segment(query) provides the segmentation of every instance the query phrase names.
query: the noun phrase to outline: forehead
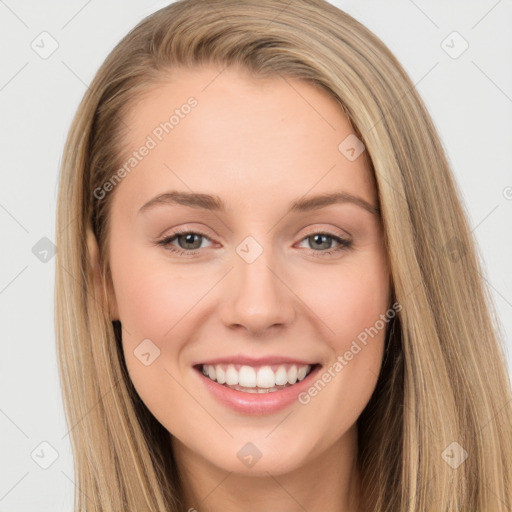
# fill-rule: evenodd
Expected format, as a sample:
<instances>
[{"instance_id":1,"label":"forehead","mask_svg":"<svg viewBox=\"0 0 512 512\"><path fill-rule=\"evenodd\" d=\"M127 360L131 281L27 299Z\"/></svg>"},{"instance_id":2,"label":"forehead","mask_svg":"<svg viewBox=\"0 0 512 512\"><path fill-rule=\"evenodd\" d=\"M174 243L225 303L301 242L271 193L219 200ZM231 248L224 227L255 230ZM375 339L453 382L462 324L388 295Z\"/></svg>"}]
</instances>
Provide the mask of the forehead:
<instances>
[{"instance_id":1,"label":"forehead","mask_svg":"<svg viewBox=\"0 0 512 512\"><path fill-rule=\"evenodd\" d=\"M116 191L140 206L142 201L169 189L220 194L229 202L248 203L286 202L309 193L342 191L359 195L372 204L376 203L376 192L365 151L353 161L338 146L348 137L354 137L353 129L336 100L324 90L311 84L288 77L255 78L243 70L205 66L198 68L174 70L167 79L152 87L128 109L124 121L128 129L125 135L125 150L121 156L122 164L128 171Z\"/></svg>"}]
</instances>

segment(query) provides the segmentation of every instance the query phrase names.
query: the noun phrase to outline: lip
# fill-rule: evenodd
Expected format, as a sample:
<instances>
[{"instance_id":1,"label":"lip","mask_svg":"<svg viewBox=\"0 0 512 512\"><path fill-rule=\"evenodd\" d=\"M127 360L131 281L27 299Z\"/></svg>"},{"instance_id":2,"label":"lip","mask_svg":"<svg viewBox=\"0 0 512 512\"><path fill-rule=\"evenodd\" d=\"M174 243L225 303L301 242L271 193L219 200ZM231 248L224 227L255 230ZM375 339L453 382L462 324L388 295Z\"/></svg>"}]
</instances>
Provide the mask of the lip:
<instances>
[{"instance_id":1,"label":"lip","mask_svg":"<svg viewBox=\"0 0 512 512\"><path fill-rule=\"evenodd\" d=\"M274 356L257 358L252 358L245 356L231 356L231 357L211 359L210 360L193 363L192 366L196 367L202 365L233 364L246 365L256 367L268 365L268 366L284 364L309 365L314 366L316 362L301 360L278 356Z\"/></svg>"},{"instance_id":2,"label":"lip","mask_svg":"<svg viewBox=\"0 0 512 512\"><path fill-rule=\"evenodd\" d=\"M298 395L308 389L321 368L320 363L294 363L297 364L312 364L314 367L310 373L302 380L293 385L274 392L264 393L250 393L234 390L226 386L213 381L201 373L201 364L220 364L228 362L232 363L235 359L218 359L213 363L208 362L200 363L193 368L203 384L217 401L223 405L237 412L249 415L263 415L275 413L289 406L298 399ZM277 364L284 362L289 363L290 359L284 360L280 359ZM251 364L256 366L255 359ZM257 364L261 364L261 359Z\"/></svg>"}]
</instances>

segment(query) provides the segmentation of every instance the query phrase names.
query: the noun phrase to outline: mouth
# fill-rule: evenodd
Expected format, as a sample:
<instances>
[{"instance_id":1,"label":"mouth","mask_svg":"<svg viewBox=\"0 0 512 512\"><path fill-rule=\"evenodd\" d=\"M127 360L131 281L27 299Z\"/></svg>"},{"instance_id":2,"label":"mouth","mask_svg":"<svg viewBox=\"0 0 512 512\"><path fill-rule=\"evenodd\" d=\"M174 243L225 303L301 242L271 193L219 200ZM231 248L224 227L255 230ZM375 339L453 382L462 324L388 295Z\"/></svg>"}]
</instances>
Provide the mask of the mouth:
<instances>
[{"instance_id":1,"label":"mouth","mask_svg":"<svg viewBox=\"0 0 512 512\"><path fill-rule=\"evenodd\" d=\"M230 363L224 364L198 364L193 367L208 379L222 386L238 392L263 394L277 392L287 388L291 388L308 377L321 364L303 364L287 363L268 365L260 365L256 366Z\"/></svg>"}]
</instances>

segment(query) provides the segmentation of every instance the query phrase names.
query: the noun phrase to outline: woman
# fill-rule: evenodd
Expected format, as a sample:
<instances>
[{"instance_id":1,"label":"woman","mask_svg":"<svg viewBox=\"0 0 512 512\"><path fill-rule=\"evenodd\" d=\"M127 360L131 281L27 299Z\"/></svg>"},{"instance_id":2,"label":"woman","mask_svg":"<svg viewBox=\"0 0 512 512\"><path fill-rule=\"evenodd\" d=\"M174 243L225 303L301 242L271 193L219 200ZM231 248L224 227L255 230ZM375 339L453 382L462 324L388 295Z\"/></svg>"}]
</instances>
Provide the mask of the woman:
<instances>
[{"instance_id":1,"label":"woman","mask_svg":"<svg viewBox=\"0 0 512 512\"><path fill-rule=\"evenodd\" d=\"M182 0L147 17L118 44L97 73L77 113L65 148L58 204L56 313L60 369L76 467L76 510L247 510L504 511L512 509L510 389L502 350L491 319L470 232L441 144L425 107L403 69L382 42L350 16L323 1L227 0L208 2Z\"/></svg>"}]
</instances>

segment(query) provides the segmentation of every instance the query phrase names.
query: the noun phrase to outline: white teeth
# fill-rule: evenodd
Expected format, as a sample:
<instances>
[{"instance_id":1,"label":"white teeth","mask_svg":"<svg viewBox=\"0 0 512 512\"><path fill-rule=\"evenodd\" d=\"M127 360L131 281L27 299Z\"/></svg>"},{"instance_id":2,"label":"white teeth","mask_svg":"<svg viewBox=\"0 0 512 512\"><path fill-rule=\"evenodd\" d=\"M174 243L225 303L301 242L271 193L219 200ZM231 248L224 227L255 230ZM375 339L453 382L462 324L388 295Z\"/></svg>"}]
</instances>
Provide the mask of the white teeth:
<instances>
[{"instance_id":1,"label":"white teeth","mask_svg":"<svg viewBox=\"0 0 512 512\"><path fill-rule=\"evenodd\" d=\"M229 385L237 385L239 381L239 376L238 372L234 367L233 365L229 365L227 368L226 373L226 384Z\"/></svg>"},{"instance_id":2,"label":"white teeth","mask_svg":"<svg viewBox=\"0 0 512 512\"><path fill-rule=\"evenodd\" d=\"M256 387L256 372L252 367L248 366L242 366L239 371L239 385L246 387Z\"/></svg>"},{"instance_id":3,"label":"white teeth","mask_svg":"<svg viewBox=\"0 0 512 512\"><path fill-rule=\"evenodd\" d=\"M221 366L219 364L216 368L216 379L219 384L224 384L226 381L226 376L225 372Z\"/></svg>"},{"instance_id":4,"label":"white teeth","mask_svg":"<svg viewBox=\"0 0 512 512\"><path fill-rule=\"evenodd\" d=\"M291 384L295 384L297 380L297 367L294 365L292 365L288 371L288 382Z\"/></svg>"},{"instance_id":5,"label":"white teeth","mask_svg":"<svg viewBox=\"0 0 512 512\"><path fill-rule=\"evenodd\" d=\"M311 365L289 365L287 370L285 365L276 366L272 367L268 365L256 368L247 365L237 366L230 364L228 365L202 365L202 373L206 376L220 384L224 384L233 387L252 388L250 392L263 392L266 390L275 390L276 386L294 385L297 381L302 381L307 375L311 369Z\"/></svg>"},{"instance_id":6,"label":"white teeth","mask_svg":"<svg viewBox=\"0 0 512 512\"><path fill-rule=\"evenodd\" d=\"M275 384L278 385L285 385L287 382L287 372L284 366L280 366L277 371L275 375Z\"/></svg>"},{"instance_id":7,"label":"white teeth","mask_svg":"<svg viewBox=\"0 0 512 512\"><path fill-rule=\"evenodd\" d=\"M297 379L300 381L304 379L306 377L307 369L306 367L300 367L298 370L297 375ZM217 380L219 383L218 377L219 377L217 374Z\"/></svg>"},{"instance_id":8,"label":"white teeth","mask_svg":"<svg viewBox=\"0 0 512 512\"><path fill-rule=\"evenodd\" d=\"M256 385L260 388L271 388L275 386L275 376L273 370L268 366L264 366L259 369L257 373Z\"/></svg>"}]
</instances>

